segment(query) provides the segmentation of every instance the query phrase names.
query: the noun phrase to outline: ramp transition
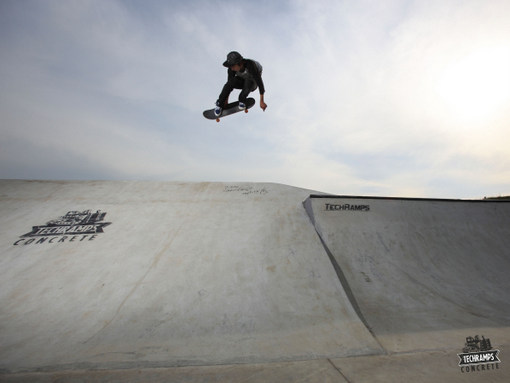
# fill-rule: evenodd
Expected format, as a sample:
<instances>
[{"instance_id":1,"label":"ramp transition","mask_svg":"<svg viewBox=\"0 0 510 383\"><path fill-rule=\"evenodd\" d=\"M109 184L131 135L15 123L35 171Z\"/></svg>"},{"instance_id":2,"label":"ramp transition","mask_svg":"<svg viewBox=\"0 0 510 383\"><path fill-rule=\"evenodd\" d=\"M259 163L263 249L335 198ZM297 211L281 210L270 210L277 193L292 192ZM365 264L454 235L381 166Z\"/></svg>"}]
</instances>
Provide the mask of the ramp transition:
<instances>
[{"instance_id":1,"label":"ramp transition","mask_svg":"<svg viewBox=\"0 0 510 383\"><path fill-rule=\"evenodd\" d=\"M344 291L302 204L310 191L272 184L174 183L140 182L47 182L3 181L0 185L1 258L0 263L0 368L6 372L94 368L133 368L272 362L383 353L381 347L359 319Z\"/></svg>"},{"instance_id":2,"label":"ramp transition","mask_svg":"<svg viewBox=\"0 0 510 383\"><path fill-rule=\"evenodd\" d=\"M387 352L393 353L445 349L463 345L464 337L489 334L501 344L510 344L510 203L499 201L477 201L343 197L311 195L304 204L357 311Z\"/></svg>"}]
</instances>

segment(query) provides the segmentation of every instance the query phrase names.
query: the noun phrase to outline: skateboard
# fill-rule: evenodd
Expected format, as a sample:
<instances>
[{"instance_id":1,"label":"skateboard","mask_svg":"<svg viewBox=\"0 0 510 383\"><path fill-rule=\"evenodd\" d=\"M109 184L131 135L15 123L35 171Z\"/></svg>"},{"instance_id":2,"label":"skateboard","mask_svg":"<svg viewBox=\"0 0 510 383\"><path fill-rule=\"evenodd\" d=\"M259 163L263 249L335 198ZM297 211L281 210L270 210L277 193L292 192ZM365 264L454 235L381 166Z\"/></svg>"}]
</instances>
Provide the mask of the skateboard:
<instances>
[{"instance_id":1,"label":"skateboard","mask_svg":"<svg viewBox=\"0 0 510 383\"><path fill-rule=\"evenodd\" d=\"M242 111L238 109L239 101L237 101L228 104L224 107L220 116L216 117L214 113L214 109L205 110L203 113L204 117L208 119L215 120L218 122L220 121L220 118ZM247 98L245 105L246 105L246 109L243 110L246 114L250 108L255 104L255 98Z\"/></svg>"}]
</instances>

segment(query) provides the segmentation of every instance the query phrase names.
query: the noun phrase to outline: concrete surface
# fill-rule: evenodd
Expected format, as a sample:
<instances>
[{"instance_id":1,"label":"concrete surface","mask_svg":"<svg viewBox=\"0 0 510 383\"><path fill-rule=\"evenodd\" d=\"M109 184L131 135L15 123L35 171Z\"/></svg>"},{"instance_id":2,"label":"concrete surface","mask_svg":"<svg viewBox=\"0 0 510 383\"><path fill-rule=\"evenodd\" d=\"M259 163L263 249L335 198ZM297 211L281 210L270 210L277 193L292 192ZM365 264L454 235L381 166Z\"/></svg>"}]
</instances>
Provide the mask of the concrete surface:
<instances>
[{"instance_id":1,"label":"concrete surface","mask_svg":"<svg viewBox=\"0 0 510 383\"><path fill-rule=\"evenodd\" d=\"M267 381L312 382L480 381L510 381L505 355L510 343L509 277L510 203L498 202L474 202L336 197L320 195L313 191L275 184L241 183L100 182L0 181L0 382L163 382ZM502 361L489 371L462 372L458 364L466 336L489 336ZM369 211L337 210L344 205L369 205Z\"/></svg>"},{"instance_id":2,"label":"concrete surface","mask_svg":"<svg viewBox=\"0 0 510 383\"><path fill-rule=\"evenodd\" d=\"M135 383L142 382L146 383L155 382L205 383L243 382L250 383L283 382L298 382L307 383L311 382L332 383L347 383L335 366L327 359L316 360L265 364L247 364L237 365L203 366L164 368L112 370L105 371L101 370L91 371L62 371L42 373L23 373L4 376L5 381L0 374L0 381L12 383L20 382L43 383L63 382L70 383L80 383L85 381L89 383Z\"/></svg>"},{"instance_id":3,"label":"concrete surface","mask_svg":"<svg viewBox=\"0 0 510 383\"><path fill-rule=\"evenodd\" d=\"M132 383L145 382L215 383L232 382L255 383L278 382L321 383L407 383L411 382L426 383L448 382L453 383L508 382L508 373L505 365L492 365L484 370L472 372L462 372L457 365L457 359L453 357L451 352L433 351L408 354L350 357L331 360L327 359L261 364L252 364L209 366L196 366L165 368L109 370L89 370L57 371L41 373L22 373L0 376L0 381L11 383L23 382L42 383L64 382L69 383Z\"/></svg>"},{"instance_id":4,"label":"concrete surface","mask_svg":"<svg viewBox=\"0 0 510 383\"><path fill-rule=\"evenodd\" d=\"M510 203L506 202L367 198L311 196L305 204L318 232L341 274L346 290L352 292L354 305L385 350L392 353L443 349L463 345L463 337L485 334L498 344L510 345Z\"/></svg>"}]
</instances>

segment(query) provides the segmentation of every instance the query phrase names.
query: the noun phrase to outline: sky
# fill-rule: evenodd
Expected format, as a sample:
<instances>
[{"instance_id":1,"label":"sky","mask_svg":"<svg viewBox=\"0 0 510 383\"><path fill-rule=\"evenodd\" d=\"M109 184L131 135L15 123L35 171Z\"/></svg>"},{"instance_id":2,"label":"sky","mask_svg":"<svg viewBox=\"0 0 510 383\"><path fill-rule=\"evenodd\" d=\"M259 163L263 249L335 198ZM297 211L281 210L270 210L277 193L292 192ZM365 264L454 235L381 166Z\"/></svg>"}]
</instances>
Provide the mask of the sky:
<instances>
[{"instance_id":1,"label":"sky","mask_svg":"<svg viewBox=\"0 0 510 383\"><path fill-rule=\"evenodd\" d=\"M0 0L0 179L103 180L146 180L192 182L273 182L332 194L440 198L479 198L510 194L510 0L291 0L287 1L139 0ZM251 94L258 101L248 114L239 113L217 122L203 118L202 111L212 108L228 76L222 64L232 49L262 64L267 110L260 109L258 90ZM236 100L239 92L234 90L229 100Z\"/></svg>"}]
</instances>

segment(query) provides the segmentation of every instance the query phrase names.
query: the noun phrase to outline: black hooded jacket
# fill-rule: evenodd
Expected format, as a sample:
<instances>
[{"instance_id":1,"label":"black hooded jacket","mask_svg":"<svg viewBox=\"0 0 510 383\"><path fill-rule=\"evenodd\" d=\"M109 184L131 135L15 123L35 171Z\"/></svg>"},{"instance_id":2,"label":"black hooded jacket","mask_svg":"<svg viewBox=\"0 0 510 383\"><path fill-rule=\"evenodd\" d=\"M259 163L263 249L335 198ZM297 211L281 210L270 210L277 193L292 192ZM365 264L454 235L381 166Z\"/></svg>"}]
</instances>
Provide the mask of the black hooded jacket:
<instances>
[{"instance_id":1,"label":"black hooded jacket","mask_svg":"<svg viewBox=\"0 0 510 383\"><path fill-rule=\"evenodd\" d=\"M259 88L259 92L261 95L265 93L265 89L263 81L261 76L262 74L262 66L254 60L248 59L243 59L244 67L244 72L240 73L241 72L236 72L228 68L228 82L236 76L243 77L247 76L253 78ZM248 74L244 75L247 70Z\"/></svg>"}]
</instances>

